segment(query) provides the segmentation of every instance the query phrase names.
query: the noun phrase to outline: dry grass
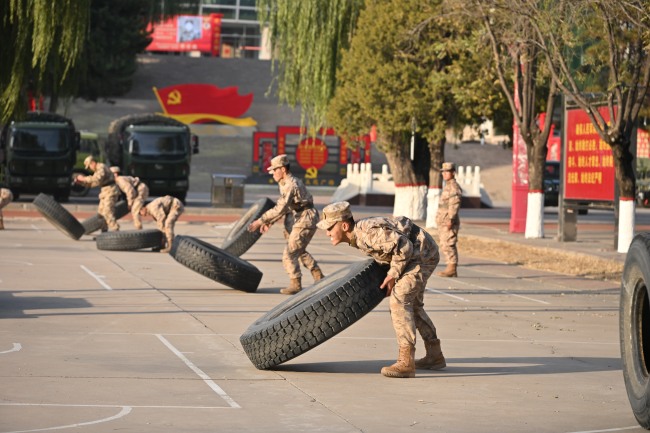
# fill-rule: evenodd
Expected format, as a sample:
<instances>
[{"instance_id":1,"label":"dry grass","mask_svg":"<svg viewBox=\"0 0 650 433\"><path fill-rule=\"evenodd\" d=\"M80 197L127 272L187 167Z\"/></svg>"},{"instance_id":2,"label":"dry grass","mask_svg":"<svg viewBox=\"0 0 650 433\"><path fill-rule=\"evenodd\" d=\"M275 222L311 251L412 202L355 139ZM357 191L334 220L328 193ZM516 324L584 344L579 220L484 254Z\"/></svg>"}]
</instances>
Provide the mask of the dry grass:
<instances>
[{"instance_id":1,"label":"dry grass","mask_svg":"<svg viewBox=\"0 0 650 433\"><path fill-rule=\"evenodd\" d=\"M614 281L620 281L623 268L623 264L617 261L604 259L578 253L569 253L546 248L532 247L515 243L493 240L472 236L461 236L458 243L459 255L463 255L497 261L509 264L522 266L527 268L595 279Z\"/></svg>"}]
</instances>

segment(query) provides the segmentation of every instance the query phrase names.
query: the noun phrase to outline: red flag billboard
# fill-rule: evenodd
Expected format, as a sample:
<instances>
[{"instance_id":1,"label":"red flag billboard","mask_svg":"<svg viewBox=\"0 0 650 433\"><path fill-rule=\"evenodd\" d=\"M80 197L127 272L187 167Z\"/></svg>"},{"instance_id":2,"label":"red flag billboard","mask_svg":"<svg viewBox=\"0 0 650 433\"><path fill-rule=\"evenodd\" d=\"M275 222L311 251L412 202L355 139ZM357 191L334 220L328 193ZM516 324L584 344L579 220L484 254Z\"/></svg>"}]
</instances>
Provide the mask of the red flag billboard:
<instances>
[{"instance_id":1,"label":"red flag billboard","mask_svg":"<svg viewBox=\"0 0 650 433\"><path fill-rule=\"evenodd\" d=\"M149 30L152 30L152 41L145 51L179 52L198 51L210 54L214 56L219 55L219 50L221 30L221 14L212 14L209 16L204 16L184 15L176 16L166 21L158 23L149 26Z\"/></svg>"}]
</instances>

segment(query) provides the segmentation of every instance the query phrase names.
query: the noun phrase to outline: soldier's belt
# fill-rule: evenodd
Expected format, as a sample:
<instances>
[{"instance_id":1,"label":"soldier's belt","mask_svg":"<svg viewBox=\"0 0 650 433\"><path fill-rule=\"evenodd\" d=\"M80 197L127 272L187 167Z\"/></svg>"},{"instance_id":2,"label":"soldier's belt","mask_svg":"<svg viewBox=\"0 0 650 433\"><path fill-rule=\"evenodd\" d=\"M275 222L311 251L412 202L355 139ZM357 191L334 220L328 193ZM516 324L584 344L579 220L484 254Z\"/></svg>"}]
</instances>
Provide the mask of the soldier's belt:
<instances>
[{"instance_id":1,"label":"soldier's belt","mask_svg":"<svg viewBox=\"0 0 650 433\"><path fill-rule=\"evenodd\" d=\"M305 210L314 208L313 203L312 203L299 207L298 207L293 210L297 213L300 213L304 211Z\"/></svg>"}]
</instances>

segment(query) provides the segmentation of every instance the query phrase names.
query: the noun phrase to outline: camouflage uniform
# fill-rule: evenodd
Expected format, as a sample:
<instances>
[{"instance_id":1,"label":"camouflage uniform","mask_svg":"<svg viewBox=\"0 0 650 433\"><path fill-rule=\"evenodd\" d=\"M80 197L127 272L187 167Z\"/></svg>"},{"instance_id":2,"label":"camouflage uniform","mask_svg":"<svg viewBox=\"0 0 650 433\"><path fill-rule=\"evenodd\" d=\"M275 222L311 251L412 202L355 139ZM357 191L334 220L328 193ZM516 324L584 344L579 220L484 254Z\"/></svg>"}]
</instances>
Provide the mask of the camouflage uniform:
<instances>
[{"instance_id":1,"label":"camouflage uniform","mask_svg":"<svg viewBox=\"0 0 650 433\"><path fill-rule=\"evenodd\" d=\"M396 280L390 299L390 309L393 326L400 346L408 345L415 346L417 329L425 342L437 339L436 328L425 311L423 299L426 283L440 260L438 247L430 234L421 229L406 217L372 217L357 221L353 229L350 245L362 251L379 263L391 265L388 274Z\"/></svg>"},{"instance_id":2,"label":"camouflage uniform","mask_svg":"<svg viewBox=\"0 0 650 433\"><path fill-rule=\"evenodd\" d=\"M166 242L165 248L170 248L172 244L174 236L174 226L179 217L184 212L184 206L180 200L172 196L167 195L154 200L146 206L147 212L156 221L158 230L159 230L165 234Z\"/></svg>"},{"instance_id":3,"label":"camouflage uniform","mask_svg":"<svg viewBox=\"0 0 650 433\"><path fill-rule=\"evenodd\" d=\"M291 279L300 279L302 275L300 265L301 264L311 271L319 268L314 258L305 250L316 232L316 225L319 220L319 212L314 208L312 195L307 190L303 182L289 173L279 184L280 196L275 206L264 213L260 218L263 224L270 225L285 216L284 227L284 233L287 244L284 250L282 262L285 269Z\"/></svg>"},{"instance_id":4,"label":"camouflage uniform","mask_svg":"<svg viewBox=\"0 0 650 433\"><path fill-rule=\"evenodd\" d=\"M438 211L436 217L436 223L438 228L440 247L441 252L446 256L446 263L451 264L458 264L457 244L459 227L460 225L459 212L462 196L462 191L455 178L446 181L446 184L442 191L439 203ZM451 220L452 225L451 228L446 227Z\"/></svg>"},{"instance_id":5,"label":"camouflage uniform","mask_svg":"<svg viewBox=\"0 0 650 433\"><path fill-rule=\"evenodd\" d=\"M113 174L104 163L97 162L93 175L89 176L82 176L82 183L89 187L101 187L99 197L98 213L102 216L104 220L102 230L105 231L107 225L109 230L119 231L119 226L115 217L115 204L120 194L114 178Z\"/></svg>"},{"instance_id":6,"label":"camouflage uniform","mask_svg":"<svg viewBox=\"0 0 650 433\"><path fill-rule=\"evenodd\" d=\"M139 230L142 229L142 224L140 216L140 211L149 195L149 187L137 177L125 176L117 176L115 179L117 185L126 197L127 203L131 212L135 228Z\"/></svg>"},{"instance_id":7,"label":"camouflage uniform","mask_svg":"<svg viewBox=\"0 0 650 433\"><path fill-rule=\"evenodd\" d=\"M13 195L10 189L6 188L0 188L0 230L4 229L3 215L2 210L6 206L13 201Z\"/></svg>"}]
</instances>

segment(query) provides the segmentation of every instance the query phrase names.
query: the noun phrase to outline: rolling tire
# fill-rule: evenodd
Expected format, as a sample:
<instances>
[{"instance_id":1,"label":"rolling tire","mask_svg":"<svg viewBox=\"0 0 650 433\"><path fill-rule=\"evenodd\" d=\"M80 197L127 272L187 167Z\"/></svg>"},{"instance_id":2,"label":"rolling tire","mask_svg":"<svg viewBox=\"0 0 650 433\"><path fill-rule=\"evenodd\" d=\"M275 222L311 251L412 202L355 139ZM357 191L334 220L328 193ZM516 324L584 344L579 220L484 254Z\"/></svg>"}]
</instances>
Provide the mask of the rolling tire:
<instances>
[{"instance_id":1,"label":"rolling tire","mask_svg":"<svg viewBox=\"0 0 650 433\"><path fill-rule=\"evenodd\" d=\"M306 290L300 292L278 305L252 324L240 337L240 341L247 355L257 369L268 369L294 358L317 346L347 328L373 309L385 298L385 292L379 288L386 276L388 268L380 265L371 259L347 266L321 280Z\"/></svg>"},{"instance_id":2,"label":"rolling tire","mask_svg":"<svg viewBox=\"0 0 650 433\"><path fill-rule=\"evenodd\" d=\"M229 287L247 292L255 292L262 278L262 272L250 263L228 253L215 246L189 236L175 236L170 253L175 260L187 267L204 276Z\"/></svg>"},{"instance_id":3,"label":"rolling tire","mask_svg":"<svg viewBox=\"0 0 650 433\"><path fill-rule=\"evenodd\" d=\"M104 232L96 237L96 245L98 250L126 251L130 251L151 248L160 248L163 240L163 233L156 229L147 229L143 230L121 231Z\"/></svg>"},{"instance_id":4,"label":"rolling tire","mask_svg":"<svg viewBox=\"0 0 650 433\"><path fill-rule=\"evenodd\" d=\"M33 200L33 204L48 221L61 231L73 239L77 240L84 234L84 228L78 220L51 196L41 193Z\"/></svg>"},{"instance_id":5,"label":"rolling tire","mask_svg":"<svg viewBox=\"0 0 650 433\"><path fill-rule=\"evenodd\" d=\"M650 233L642 233L635 236L628 250L622 275L619 318L620 342L624 381L633 413L639 424L646 429L650 429L650 297L648 291L650 287Z\"/></svg>"},{"instance_id":6,"label":"rolling tire","mask_svg":"<svg viewBox=\"0 0 650 433\"><path fill-rule=\"evenodd\" d=\"M104 219L101 215L97 214L84 220L81 223L84 229L84 234L88 235L102 228ZM115 206L115 215L116 221L123 217L129 213L128 205L126 201L118 201Z\"/></svg>"},{"instance_id":7,"label":"rolling tire","mask_svg":"<svg viewBox=\"0 0 650 433\"><path fill-rule=\"evenodd\" d=\"M262 233L258 230L255 232L249 232L247 228L250 223L259 218L268 210L274 207L275 203L268 198L264 198L255 202L242 217L238 220L230 231L226 236L220 248L235 256L241 256L261 237Z\"/></svg>"}]
</instances>

